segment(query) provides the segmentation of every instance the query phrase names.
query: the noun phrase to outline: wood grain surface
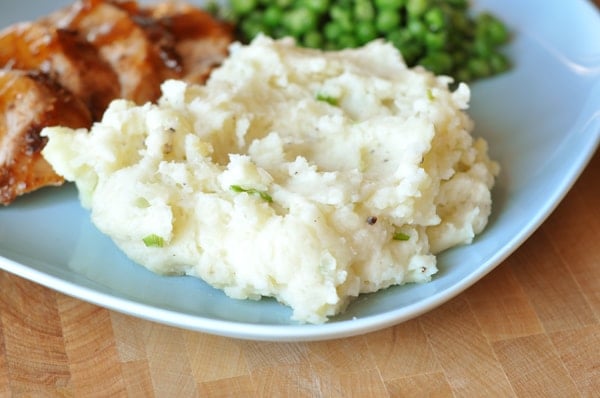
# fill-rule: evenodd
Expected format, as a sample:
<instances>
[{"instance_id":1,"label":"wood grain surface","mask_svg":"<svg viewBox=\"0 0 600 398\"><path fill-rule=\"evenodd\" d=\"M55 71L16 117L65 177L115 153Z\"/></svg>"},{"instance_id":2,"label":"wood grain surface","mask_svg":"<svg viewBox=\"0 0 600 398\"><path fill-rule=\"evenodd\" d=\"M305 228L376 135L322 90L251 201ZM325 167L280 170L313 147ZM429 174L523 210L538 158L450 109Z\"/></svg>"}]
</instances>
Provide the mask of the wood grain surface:
<instances>
[{"instance_id":1,"label":"wood grain surface","mask_svg":"<svg viewBox=\"0 0 600 398\"><path fill-rule=\"evenodd\" d=\"M220 396L243 397L474 397L600 397L600 153L597 153L579 180L553 214L525 244L480 282L444 305L413 320L367 335L331 341L304 343L269 343L237 340L177 329L120 314L68 297L0 270L0 397L126 397L206 397Z\"/></svg>"}]
</instances>

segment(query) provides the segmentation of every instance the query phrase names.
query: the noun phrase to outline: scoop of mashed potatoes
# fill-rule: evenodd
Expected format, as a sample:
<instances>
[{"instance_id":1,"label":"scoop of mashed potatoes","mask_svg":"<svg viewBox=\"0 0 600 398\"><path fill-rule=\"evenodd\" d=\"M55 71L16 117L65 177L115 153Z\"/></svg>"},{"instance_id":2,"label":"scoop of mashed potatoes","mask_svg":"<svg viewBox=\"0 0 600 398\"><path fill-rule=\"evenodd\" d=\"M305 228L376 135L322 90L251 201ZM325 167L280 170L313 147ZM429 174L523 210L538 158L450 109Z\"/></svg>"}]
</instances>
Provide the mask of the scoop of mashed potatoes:
<instances>
[{"instance_id":1,"label":"scoop of mashed potatoes","mask_svg":"<svg viewBox=\"0 0 600 398\"><path fill-rule=\"evenodd\" d=\"M230 56L203 87L178 81L165 81L159 103L139 106L124 100L113 101L101 121L87 131L56 127L43 130L49 141L43 153L58 173L77 184L83 206L89 208L93 222L134 261L159 274L192 274L236 299L275 298L293 309L293 320L317 324L342 311L356 295L410 282L428 282L437 271L435 254L451 246L468 243L484 228L491 210L491 190L499 166L488 158L486 142L472 137L473 123L465 112L471 93L464 83L451 91L448 77L437 77L421 69L408 69L394 46L378 40L358 49L328 52L298 48L290 39L274 40L260 36L249 45L233 44Z\"/></svg>"}]
</instances>

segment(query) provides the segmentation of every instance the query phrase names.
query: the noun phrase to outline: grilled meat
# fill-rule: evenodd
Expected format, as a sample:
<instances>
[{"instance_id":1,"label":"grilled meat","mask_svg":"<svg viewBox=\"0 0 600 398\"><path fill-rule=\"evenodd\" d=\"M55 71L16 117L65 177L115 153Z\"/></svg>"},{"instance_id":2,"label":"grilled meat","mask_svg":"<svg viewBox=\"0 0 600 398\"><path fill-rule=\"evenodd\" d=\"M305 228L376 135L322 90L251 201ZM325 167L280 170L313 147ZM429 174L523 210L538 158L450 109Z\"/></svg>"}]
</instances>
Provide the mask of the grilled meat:
<instances>
[{"instance_id":1,"label":"grilled meat","mask_svg":"<svg viewBox=\"0 0 600 398\"><path fill-rule=\"evenodd\" d=\"M40 153L45 144L45 139L39 135L43 127L53 125L63 125L75 128L91 126L92 117L88 108L83 102L45 73L8 70L0 71L0 203L5 205L10 203L18 196L36 189L42 186L63 184L63 178L56 174Z\"/></svg>"},{"instance_id":2,"label":"grilled meat","mask_svg":"<svg viewBox=\"0 0 600 398\"><path fill-rule=\"evenodd\" d=\"M227 48L234 38L232 28L199 9L189 5L169 1L156 5L143 7L133 0L78 0L70 6L56 11L37 21L13 25L0 32L0 204L7 205L20 195L48 185L60 185L63 181L39 153L46 142L39 134L43 127L57 125L72 127L89 127L93 121L99 120L110 102L116 98L125 98L140 103L156 100L160 95L160 84L166 79L175 78L203 84L214 67L220 64L227 55Z\"/></svg>"},{"instance_id":3,"label":"grilled meat","mask_svg":"<svg viewBox=\"0 0 600 398\"><path fill-rule=\"evenodd\" d=\"M33 71L38 70L47 74L82 100L90 109L95 118L99 119L110 102L119 95L117 76L111 67L99 57L97 49L91 44L78 38L74 31L50 27L42 23L33 22L17 24L0 32L0 64L6 69L28 70Z\"/></svg>"},{"instance_id":4,"label":"grilled meat","mask_svg":"<svg viewBox=\"0 0 600 398\"><path fill-rule=\"evenodd\" d=\"M120 90L119 97L129 99L139 103L156 100L160 94L160 83L169 77L178 77L176 72L172 69L162 60L160 51L156 48L144 29L134 20L135 14L130 14L127 10L110 1L92 0L80 0L73 5L50 17L57 27L77 31L79 35L97 48L100 55L114 70L119 78Z\"/></svg>"},{"instance_id":5,"label":"grilled meat","mask_svg":"<svg viewBox=\"0 0 600 398\"><path fill-rule=\"evenodd\" d=\"M234 39L232 26L215 19L208 13L184 3L166 2L145 10L148 14L162 25L173 35L175 42L175 51L180 57L183 80L193 83L204 83L208 77L213 68L219 65L227 55L229 45Z\"/></svg>"}]
</instances>

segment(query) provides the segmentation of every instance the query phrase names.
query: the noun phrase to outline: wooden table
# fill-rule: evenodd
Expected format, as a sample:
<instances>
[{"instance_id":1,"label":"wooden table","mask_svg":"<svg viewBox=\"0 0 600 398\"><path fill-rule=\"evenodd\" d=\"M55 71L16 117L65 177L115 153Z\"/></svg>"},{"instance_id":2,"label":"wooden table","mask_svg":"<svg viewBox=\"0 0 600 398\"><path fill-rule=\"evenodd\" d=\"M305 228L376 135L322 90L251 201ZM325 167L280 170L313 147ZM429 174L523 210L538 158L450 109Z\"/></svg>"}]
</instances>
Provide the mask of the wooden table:
<instances>
[{"instance_id":1,"label":"wooden table","mask_svg":"<svg viewBox=\"0 0 600 398\"><path fill-rule=\"evenodd\" d=\"M448 303L418 318L375 333L338 340L308 343L268 343L236 340L177 329L123 315L68 297L4 272L0 272L0 396L138 396L142 397L257 396L385 397L390 396L480 396L599 397L600 390L600 153L597 153L579 180L555 212L521 248L481 281Z\"/></svg>"}]
</instances>

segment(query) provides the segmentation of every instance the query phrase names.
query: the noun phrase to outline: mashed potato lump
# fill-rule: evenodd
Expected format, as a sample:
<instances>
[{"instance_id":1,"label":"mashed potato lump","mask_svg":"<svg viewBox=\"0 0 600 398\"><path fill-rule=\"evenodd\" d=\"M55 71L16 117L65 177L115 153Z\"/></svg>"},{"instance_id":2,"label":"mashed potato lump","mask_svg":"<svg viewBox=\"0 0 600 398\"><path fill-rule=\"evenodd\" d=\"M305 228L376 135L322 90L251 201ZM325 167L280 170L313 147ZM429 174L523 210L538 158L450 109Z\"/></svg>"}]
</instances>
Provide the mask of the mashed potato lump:
<instances>
[{"instance_id":1,"label":"mashed potato lump","mask_svg":"<svg viewBox=\"0 0 600 398\"><path fill-rule=\"evenodd\" d=\"M377 40L359 49L329 52L298 48L290 39L274 40L260 36L249 45L233 44L229 58L214 72L205 86L165 81L159 103L139 106L124 100L113 101L102 120L88 131L54 127L42 131L50 139L43 153L58 173L77 184L83 206L90 209L92 222L136 262L159 274L192 274L236 299L257 299L268 295L293 308L293 320L319 324L342 311L356 295L410 282L428 282L437 271L435 254L454 245L469 243L485 226L491 210L491 190L499 166L488 158L485 140L472 138L473 123L465 112L471 94L464 83L450 91L448 77L437 77L421 69L408 69L394 46Z\"/></svg>"}]
</instances>

